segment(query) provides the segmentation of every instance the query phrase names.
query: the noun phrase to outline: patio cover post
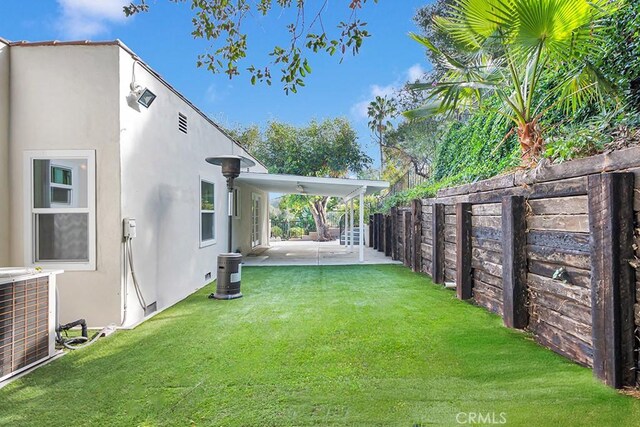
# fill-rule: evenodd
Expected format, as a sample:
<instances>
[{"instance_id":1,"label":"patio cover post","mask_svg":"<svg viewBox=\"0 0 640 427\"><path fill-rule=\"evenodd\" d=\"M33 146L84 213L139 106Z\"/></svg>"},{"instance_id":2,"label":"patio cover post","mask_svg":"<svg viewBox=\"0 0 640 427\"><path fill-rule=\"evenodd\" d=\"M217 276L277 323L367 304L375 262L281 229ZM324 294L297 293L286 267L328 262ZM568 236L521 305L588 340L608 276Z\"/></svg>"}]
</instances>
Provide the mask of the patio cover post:
<instances>
[{"instance_id":1,"label":"patio cover post","mask_svg":"<svg viewBox=\"0 0 640 427\"><path fill-rule=\"evenodd\" d=\"M345 199L343 199L345 205L344 226L344 243L345 249L348 249L348 238L349 234L348 231L349 223L349 216L348 201L345 197Z\"/></svg>"},{"instance_id":2,"label":"patio cover post","mask_svg":"<svg viewBox=\"0 0 640 427\"><path fill-rule=\"evenodd\" d=\"M354 242L354 200L353 196L350 200L350 226L351 230L350 243L350 252L354 251L353 250Z\"/></svg>"},{"instance_id":3,"label":"patio cover post","mask_svg":"<svg viewBox=\"0 0 640 427\"><path fill-rule=\"evenodd\" d=\"M362 187L359 196L359 262L364 262L364 194L366 191L366 187Z\"/></svg>"}]
</instances>

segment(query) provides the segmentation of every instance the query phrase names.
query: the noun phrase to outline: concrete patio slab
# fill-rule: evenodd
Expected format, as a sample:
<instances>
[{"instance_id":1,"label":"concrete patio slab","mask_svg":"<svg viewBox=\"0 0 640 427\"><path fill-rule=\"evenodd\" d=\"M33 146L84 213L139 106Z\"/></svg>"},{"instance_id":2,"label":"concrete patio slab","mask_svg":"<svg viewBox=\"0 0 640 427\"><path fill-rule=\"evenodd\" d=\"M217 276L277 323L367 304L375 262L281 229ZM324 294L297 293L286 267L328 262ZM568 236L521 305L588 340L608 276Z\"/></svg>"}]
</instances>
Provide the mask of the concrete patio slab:
<instances>
[{"instance_id":1,"label":"concrete patio slab","mask_svg":"<svg viewBox=\"0 0 640 427\"><path fill-rule=\"evenodd\" d=\"M247 266L272 266L295 265L346 265L369 264L400 264L399 260L395 261L374 249L365 246L364 263L359 262L359 254L357 244L351 252L347 247L340 245L337 240L329 242L290 241L271 242L268 248L262 247L258 248L251 254L245 257L243 264Z\"/></svg>"}]
</instances>

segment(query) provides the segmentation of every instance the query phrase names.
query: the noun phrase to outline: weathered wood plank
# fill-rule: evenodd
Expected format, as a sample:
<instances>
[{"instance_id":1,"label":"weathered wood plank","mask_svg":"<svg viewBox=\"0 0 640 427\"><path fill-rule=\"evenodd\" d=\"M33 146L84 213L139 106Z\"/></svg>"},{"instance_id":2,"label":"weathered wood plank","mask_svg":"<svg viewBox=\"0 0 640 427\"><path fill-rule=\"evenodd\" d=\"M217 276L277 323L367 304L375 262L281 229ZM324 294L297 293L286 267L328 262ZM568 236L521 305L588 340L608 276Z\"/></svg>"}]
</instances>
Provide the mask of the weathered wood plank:
<instances>
[{"instance_id":1,"label":"weathered wood plank","mask_svg":"<svg viewBox=\"0 0 640 427\"><path fill-rule=\"evenodd\" d=\"M635 326L633 308L635 301L635 272L627 261L633 257L633 207L634 175L630 173L609 173L589 176L589 207L592 267L591 285L593 305L592 312L594 355L594 374L610 386L618 388L635 384Z\"/></svg>"},{"instance_id":2,"label":"weathered wood plank","mask_svg":"<svg viewBox=\"0 0 640 427\"><path fill-rule=\"evenodd\" d=\"M543 183L492 191L481 193L474 193L467 196L455 196L459 199L463 199L471 203L496 203L501 201L502 197L513 195L520 195L530 199L561 197L567 197L581 195L585 195L587 191L587 177L579 177L560 181ZM448 199L447 203L451 202Z\"/></svg>"},{"instance_id":3,"label":"weathered wood plank","mask_svg":"<svg viewBox=\"0 0 640 427\"><path fill-rule=\"evenodd\" d=\"M445 241L448 242L455 244L456 242L456 229L454 226L448 225L449 226L445 226L444 235Z\"/></svg>"},{"instance_id":4,"label":"weathered wood plank","mask_svg":"<svg viewBox=\"0 0 640 427\"><path fill-rule=\"evenodd\" d=\"M488 284L498 288L502 289L503 286L501 277L495 276L492 275L483 270L474 268L472 273L474 278L476 278L481 281Z\"/></svg>"},{"instance_id":5,"label":"weathered wood plank","mask_svg":"<svg viewBox=\"0 0 640 427\"><path fill-rule=\"evenodd\" d=\"M412 257L412 253L411 253L413 245L411 236L412 232L412 213L409 211L405 211L403 221L403 248L404 252L403 261L404 265L411 268Z\"/></svg>"},{"instance_id":6,"label":"weathered wood plank","mask_svg":"<svg viewBox=\"0 0 640 427\"><path fill-rule=\"evenodd\" d=\"M445 215L450 216L455 216L456 213L454 204L446 204L445 207ZM454 223L455 225L455 222Z\"/></svg>"},{"instance_id":7,"label":"weathered wood plank","mask_svg":"<svg viewBox=\"0 0 640 427\"><path fill-rule=\"evenodd\" d=\"M494 276L501 277L503 273L501 265L485 261L482 261L478 259L471 259L472 268L484 271Z\"/></svg>"},{"instance_id":8,"label":"weathered wood plank","mask_svg":"<svg viewBox=\"0 0 640 427\"><path fill-rule=\"evenodd\" d=\"M488 239L492 240L501 241L502 239L502 233L501 229L492 228L484 227L473 227L472 232L472 236L481 239Z\"/></svg>"},{"instance_id":9,"label":"weathered wood plank","mask_svg":"<svg viewBox=\"0 0 640 427\"><path fill-rule=\"evenodd\" d=\"M502 223L502 219L501 216L472 216L472 227L481 227L500 228Z\"/></svg>"},{"instance_id":10,"label":"weathered wood plank","mask_svg":"<svg viewBox=\"0 0 640 427\"><path fill-rule=\"evenodd\" d=\"M533 182L540 182L564 179L568 178L613 171L627 169L640 166L640 147L633 147L626 149L620 150L580 159L574 160L557 165L552 165L534 170L517 173L515 177L515 185L530 184Z\"/></svg>"},{"instance_id":11,"label":"weathered wood plank","mask_svg":"<svg viewBox=\"0 0 640 427\"><path fill-rule=\"evenodd\" d=\"M562 250L541 246L527 245L528 258L531 260L555 263L575 267L581 269L589 269L591 264L590 263L590 255L580 252L567 250Z\"/></svg>"},{"instance_id":12,"label":"weathered wood plank","mask_svg":"<svg viewBox=\"0 0 640 427\"><path fill-rule=\"evenodd\" d=\"M455 268L451 268L447 267L444 272L444 281L449 282L455 282L456 278L456 273Z\"/></svg>"},{"instance_id":13,"label":"weathered wood plank","mask_svg":"<svg viewBox=\"0 0 640 427\"><path fill-rule=\"evenodd\" d=\"M591 368L593 361L593 351L592 346L540 320L536 316L532 316L528 328L534 333L536 341L555 352L575 362Z\"/></svg>"},{"instance_id":14,"label":"weathered wood plank","mask_svg":"<svg viewBox=\"0 0 640 427\"><path fill-rule=\"evenodd\" d=\"M431 215L432 213L432 205L430 204L425 203L425 199L422 199L421 202L422 206L422 210L423 214Z\"/></svg>"},{"instance_id":15,"label":"weathered wood plank","mask_svg":"<svg viewBox=\"0 0 640 427\"><path fill-rule=\"evenodd\" d=\"M487 251L487 250L475 247L472 247L471 256L483 262L490 262L496 264L502 264L503 256L502 252Z\"/></svg>"},{"instance_id":16,"label":"weathered wood plank","mask_svg":"<svg viewBox=\"0 0 640 427\"><path fill-rule=\"evenodd\" d=\"M503 302L504 322L507 327L521 329L525 328L528 322L527 295L527 277L526 228L526 208L524 196L509 196L502 199L502 222L503 248L502 252L503 282Z\"/></svg>"},{"instance_id":17,"label":"weathered wood plank","mask_svg":"<svg viewBox=\"0 0 640 427\"><path fill-rule=\"evenodd\" d=\"M456 262L456 247L455 245L448 242L445 242L445 247L444 251L445 257L446 262L453 264L457 263Z\"/></svg>"},{"instance_id":18,"label":"weathered wood plank","mask_svg":"<svg viewBox=\"0 0 640 427\"><path fill-rule=\"evenodd\" d=\"M569 250L590 254L590 241L588 233L571 233L563 231L535 230L530 230L527 234L527 244L531 245L548 247L560 250Z\"/></svg>"},{"instance_id":19,"label":"weathered wood plank","mask_svg":"<svg viewBox=\"0 0 640 427\"><path fill-rule=\"evenodd\" d=\"M481 294L486 295L496 300L502 305L503 297L503 289L499 288L486 283L474 277L473 295Z\"/></svg>"},{"instance_id":20,"label":"weathered wood plank","mask_svg":"<svg viewBox=\"0 0 640 427\"><path fill-rule=\"evenodd\" d=\"M444 246L445 242L444 235L444 225L445 218L444 205L437 203L433 205L432 226L431 227L433 239L432 252L432 277L435 284L443 284L445 280L444 251Z\"/></svg>"},{"instance_id":21,"label":"weathered wood plank","mask_svg":"<svg viewBox=\"0 0 640 427\"><path fill-rule=\"evenodd\" d=\"M444 197L465 194L472 192L479 192L498 189L501 188L508 188L514 186L514 178L513 174L507 174L468 184L462 185L439 190L437 193L438 197Z\"/></svg>"},{"instance_id":22,"label":"weathered wood plank","mask_svg":"<svg viewBox=\"0 0 640 427\"><path fill-rule=\"evenodd\" d=\"M473 216L481 216L485 215L490 216L499 216L502 214L501 207L501 203L491 203L487 204L474 204L472 207L472 212Z\"/></svg>"},{"instance_id":23,"label":"weathered wood plank","mask_svg":"<svg viewBox=\"0 0 640 427\"><path fill-rule=\"evenodd\" d=\"M552 216L531 216L527 218L527 224L529 229L544 230L555 230L567 232L589 232L589 215L554 215Z\"/></svg>"},{"instance_id":24,"label":"weathered wood plank","mask_svg":"<svg viewBox=\"0 0 640 427\"><path fill-rule=\"evenodd\" d=\"M446 214L445 217L445 224L455 226L456 224L456 215L454 214Z\"/></svg>"},{"instance_id":25,"label":"weathered wood plank","mask_svg":"<svg viewBox=\"0 0 640 427\"><path fill-rule=\"evenodd\" d=\"M457 297L462 300L466 300L472 298L472 287L473 285L471 271L471 251L472 247L471 242L472 218L471 203L460 203L456 205L456 233L457 239L456 246L456 275Z\"/></svg>"},{"instance_id":26,"label":"weathered wood plank","mask_svg":"<svg viewBox=\"0 0 640 427\"><path fill-rule=\"evenodd\" d=\"M552 279L555 272L562 268L564 268L568 276L568 281L570 284L590 289L591 284L590 280L590 271L562 265L548 263L540 261L529 260L528 266L529 272Z\"/></svg>"},{"instance_id":27,"label":"weathered wood plank","mask_svg":"<svg viewBox=\"0 0 640 427\"><path fill-rule=\"evenodd\" d=\"M565 215L588 214L588 199L586 195L580 196L554 198L549 198L533 200L528 202L533 215Z\"/></svg>"},{"instance_id":28,"label":"weathered wood plank","mask_svg":"<svg viewBox=\"0 0 640 427\"><path fill-rule=\"evenodd\" d=\"M592 321L590 308L573 300L569 300L550 293L542 292L538 292L534 290L530 290L530 305L532 312L534 306L542 306L567 316L585 325L591 326Z\"/></svg>"},{"instance_id":29,"label":"weathered wood plank","mask_svg":"<svg viewBox=\"0 0 640 427\"><path fill-rule=\"evenodd\" d=\"M532 312L541 320L548 324L557 328L565 333L573 336L590 345L592 344L591 329L590 325L579 322L569 317L547 308L543 306L532 306Z\"/></svg>"},{"instance_id":30,"label":"weathered wood plank","mask_svg":"<svg viewBox=\"0 0 640 427\"><path fill-rule=\"evenodd\" d=\"M576 301L588 307L591 307L591 294L589 289L573 285L556 280L530 273L527 276L528 287L533 290L539 292L545 292L550 293L565 299Z\"/></svg>"},{"instance_id":31,"label":"weathered wood plank","mask_svg":"<svg viewBox=\"0 0 640 427\"><path fill-rule=\"evenodd\" d=\"M501 316L503 315L502 303L498 300L494 299L489 296L485 294L478 293L473 296L473 298L476 304L485 308L488 310Z\"/></svg>"},{"instance_id":32,"label":"weathered wood plank","mask_svg":"<svg viewBox=\"0 0 640 427\"><path fill-rule=\"evenodd\" d=\"M484 239L480 239L472 236L472 245L473 247L500 253L502 252L502 243L496 240Z\"/></svg>"}]
</instances>

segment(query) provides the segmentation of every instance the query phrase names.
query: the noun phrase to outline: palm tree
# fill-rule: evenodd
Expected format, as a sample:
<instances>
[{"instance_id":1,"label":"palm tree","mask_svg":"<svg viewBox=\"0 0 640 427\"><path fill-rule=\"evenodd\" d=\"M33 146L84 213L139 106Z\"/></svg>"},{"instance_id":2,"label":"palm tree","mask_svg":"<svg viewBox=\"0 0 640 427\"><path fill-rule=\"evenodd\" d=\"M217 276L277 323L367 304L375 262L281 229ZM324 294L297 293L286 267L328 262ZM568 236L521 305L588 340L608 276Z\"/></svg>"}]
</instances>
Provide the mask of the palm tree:
<instances>
[{"instance_id":1,"label":"palm tree","mask_svg":"<svg viewBox=\"0 0 640 427\"><path fill-rule=\"evenodd\" d=\"M386 97L376 96L375 100L370 102L367 112L369 119L368 125L376 137L380 152L380 174L382 175L384 168L384 154L383 150L384 144L384 132L392 126L390 119L396 116L397 112L397 109L393 101Z\"/></svg>"},{"instance_id":2,"label":"palm tree","mask_svg":"<svg viewBox=\"0 0 640 427\"><path fill-rule=\"evenodd\" d=\"M532 163L540 156L544 143L540 120L549 109L559 105L574 111L587 104L602 100L605 93L610 91L611 85L587 59L599 46L603 20L620 6L622 0L454 0L445 16L434 17L435 25L459 46L457 54L449 54L439 50L429 39L412 33L413 38L434 53L447 72L439 82L415 84L414 89L427 91L430 99L426 106L404 113L408 118L415 118L481 106L485 94L493 94L503 102L498 112L514 123L524 163ZM551 80L551 89L547 86L543 89L541 81Z\"/></svg>"}]
</instances>

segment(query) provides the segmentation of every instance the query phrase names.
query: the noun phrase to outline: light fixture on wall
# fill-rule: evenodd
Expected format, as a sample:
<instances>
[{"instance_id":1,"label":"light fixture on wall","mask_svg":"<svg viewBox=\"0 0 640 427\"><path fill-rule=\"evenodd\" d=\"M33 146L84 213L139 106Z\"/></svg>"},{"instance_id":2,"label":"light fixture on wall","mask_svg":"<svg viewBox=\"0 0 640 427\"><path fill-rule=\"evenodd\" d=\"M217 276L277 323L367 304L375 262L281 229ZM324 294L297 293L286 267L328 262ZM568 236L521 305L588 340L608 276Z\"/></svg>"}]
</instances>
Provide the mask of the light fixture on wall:
<instances>
[{"instance_id":1,"label":"light fixture on wall","mask_svg":"<svg viewBox=\"0 0 640 427\"><path fill-rule=\"evenodd\" d=\"M131 91L131 95L137 102L139 104L147 108L153 103L157 96L147 88L136 84L134 81L130 85Z\"/></svg>"}]
</instances>

